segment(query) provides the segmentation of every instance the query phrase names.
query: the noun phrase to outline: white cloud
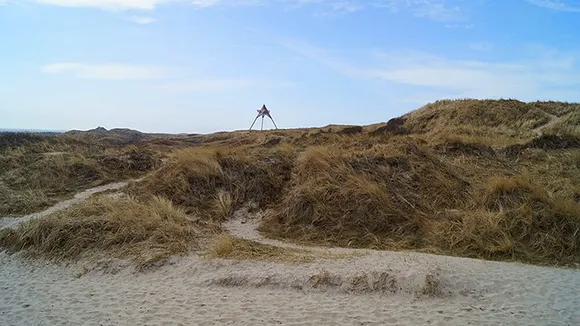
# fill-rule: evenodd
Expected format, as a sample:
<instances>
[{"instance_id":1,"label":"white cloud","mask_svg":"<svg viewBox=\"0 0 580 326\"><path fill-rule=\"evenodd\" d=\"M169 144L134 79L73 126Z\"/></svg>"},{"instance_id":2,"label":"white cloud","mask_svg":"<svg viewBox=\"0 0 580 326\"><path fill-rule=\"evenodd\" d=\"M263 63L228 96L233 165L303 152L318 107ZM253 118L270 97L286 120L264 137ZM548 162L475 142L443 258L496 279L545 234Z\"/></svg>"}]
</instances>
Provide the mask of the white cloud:
<instances>
[{"instance_id":1,"label":"white cloud","mask_svg":"<svg viewBox=\"0 0 580 326\"><path fill-rule=\"evenodd\" d=\"M537 58L532 60L515 62L498 62L449 60L441 57L427 61L409 56L406 62L399 65L367 71L368 77L377 78L390 82L434 90L452 92L458 97L492 98L503 97L517 98L528 100L552 97L554 91L568 91L580 86L579 70L562 68L570 61L565 57ZM578 100L580 100L580 91L578 94ZM562 66L556 63L561 62Z\"/></svg>"},{"instance_id":2,"label":"white cloud","mask_svg":"<svg viewBox=\"0 0 580 326\"><path fill-rule=\"evenodd\" d=\"M285 47L306 57L319 62L343 75L360 80L381 80L391 86L395 85L408 86L407 90L420 94L435 94L444 93L454 97L495 98L502 97L528 100L552 98L565 94L579 102L580 92L576 90L580 85L580 68L576 64L576 55L553 50L538 53L533 57L516 61L494 62L479 60L453 60L435 55L408 51L403 53L380 53L373 57L357 58L356 62L364 62L372 66L363 67L346 60L335 57L323 50L303 42L283 42ZM398 99L400 101L410 101L408 94Z\"/></svg>"},{"instance_id":3,"label":"white cloud","mask_svg":"<svg viewBox=\"0 0 580 326\"><path fill-rule=\"evenodd\" d=\"M167 73L164 69L156 67L134 65L122 64L95 64L73 63L55 63L41 67L41 71L51 74L60 74L72 76L76 78L87 79L117 80L154 79L166 77Z\"/></svg>"},{"instance_id":4,"label":"white cloud","mask_svg":"<svg viewBox=\"0 0 580 326\"><path fill-rule=\"evenodd\" d=\"M253 87L288 87L294 85L290 82L272 81L259 79L241 78L224 78L222 79L200 79L177 82L170 83L160 86L162 89L175 92L215 92L248 88Z\"/></svg>"},{"instance_id":5,"label":"white cloud","mask_svg":"<svg viewBox=\"0 0 580 326\"><path fill-rule=\"evenodd\" d=\"M175 0L36 0L38 3L52 5L67 7L90 7L108 10L119 11L134 9L145 10L153 10L159 5L170 2Z\"/></svg>"},{"instance_id":6,"label":"white cloud","mask_svg":"<svg viewBox=\"0 0 580 326\"><path fill-rule=\"evenodd\" d=\"M567 12L573 12L580 13L580 5L577 1L551 0L524 0L527 2L536 6L556 11Z\"/></svg>"},{"instance_id":7,"label":"white cloud","mask_svg":"<svg viewBox=\"0 0 580 326\"><path fill-rule=\"evenodd\" d=\"M150 24L156 22L157 20L156 18L144 16L127 16L126 18L127 20L135 23L144 25L146 24Z\"/></svg>"}]
</instances>

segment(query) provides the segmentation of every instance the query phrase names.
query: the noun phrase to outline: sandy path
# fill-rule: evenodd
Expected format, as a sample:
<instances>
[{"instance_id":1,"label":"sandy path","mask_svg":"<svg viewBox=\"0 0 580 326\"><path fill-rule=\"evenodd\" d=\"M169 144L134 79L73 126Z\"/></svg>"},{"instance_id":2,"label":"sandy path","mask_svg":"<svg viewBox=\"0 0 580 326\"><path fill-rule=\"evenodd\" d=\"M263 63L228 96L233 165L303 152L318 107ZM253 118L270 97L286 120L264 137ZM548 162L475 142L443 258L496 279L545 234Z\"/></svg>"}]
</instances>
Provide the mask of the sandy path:
<instances>
[{"instance_id":1,"label":"sandy path","mask_svg":"<svg viewBox=\"0 0 580 326\"><path fill-rule=\"evenodd\" d=\"M53 206L43 211L19 217L8 217L0 218L0 229L7 228L14 228L23 223L32 219L45 217L53 213L67 208L75 204L85 201L94 194L110 190L117 190L127 185L129 182L118 182L91 188L77 194L71 199L59 202Z\"/></svg>"},{"instance_id":2,"label":"sandy path","mask_svg":"<svg viewBox=\"0 0 580 326\"><path fill-rule=\"evenodd\" d=\"M550 121L538 127L533 130L535 132L540 136L544 135L542 129L549 127L553 125L558 122L561 118L559 117L542 110L538 109L541 111L545 114L550 117Z\"/></svg>"},{"instance_id":3,"label":"sandy path","mask_svg":"<svg viewBox=\"0 0 580 326\"><path fill-rule=\"evenodd\" d=\"M326 252L336 254L347 254L351 253L358 254L364 254L375 251L374 250L341 248L327 248L311 246L303 246L263 237L257 230L260 220L256 218L236 218L224 223L225 229L232 235L239 238L250 240L269 245L288 248L302 249L319 252Z\"/></svg>"}]
</instances>

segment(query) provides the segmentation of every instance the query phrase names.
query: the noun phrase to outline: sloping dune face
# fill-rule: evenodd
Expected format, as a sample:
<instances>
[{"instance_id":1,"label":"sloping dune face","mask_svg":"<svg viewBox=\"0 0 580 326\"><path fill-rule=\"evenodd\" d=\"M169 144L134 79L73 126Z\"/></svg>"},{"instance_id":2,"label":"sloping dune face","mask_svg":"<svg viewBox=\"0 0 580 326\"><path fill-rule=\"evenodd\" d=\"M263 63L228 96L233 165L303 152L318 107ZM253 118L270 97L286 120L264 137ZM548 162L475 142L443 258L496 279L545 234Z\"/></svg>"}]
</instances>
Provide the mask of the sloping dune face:
<instances>
[{"instance_id":1,"label":"sloping dune face","mask_svg":"<svg viewBox=\"0 0 580 326\"><path fill-rule=\"evenodd\" d=\"M142 177L124 190L145 207L156 198L164 198L206 235L221 230L222 224L236 216L258 211L262 217L260 229L266 235L287 241L348 247L423 251L496 260L517 260L536 264L573 265L580 260L580 137L577 127L579 104L552 102L526 103L514 100L446 100L433 103L385 123L361 127L331 125L323 128L221 133L209 135L159 135L142 137L127 144L97 142L73 133L51 138L7 137L7 146L1 146L0 207L5 215L31 213L51 205L75 191L122 178ZM47 234L31 229L41 225L33 223L9 233L11 244L29 234L39 234L34 243L40 243Z\"/></svg>"}]
</instances>

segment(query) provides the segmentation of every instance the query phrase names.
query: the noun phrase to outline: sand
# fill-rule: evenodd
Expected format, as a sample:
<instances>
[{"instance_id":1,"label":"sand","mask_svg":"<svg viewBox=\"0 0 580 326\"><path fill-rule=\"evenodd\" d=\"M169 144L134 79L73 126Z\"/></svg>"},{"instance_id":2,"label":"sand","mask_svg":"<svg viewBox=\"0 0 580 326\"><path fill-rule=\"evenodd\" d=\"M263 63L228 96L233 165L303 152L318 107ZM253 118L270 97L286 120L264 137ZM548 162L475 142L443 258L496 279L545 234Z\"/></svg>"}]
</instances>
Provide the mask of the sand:
<instances>
[{"instance_id":1,"label":"sand","mask_svg":"<svg viewBox=\"0 0 580 326\"><path fill-rule=\"evenodd\" d=\"M578 271L430 256L418 256L411 254L386 254L382 257L370 256L346 260L320 261L310 264L288 264L248 261L236 262L217 260L209 261L193 256L183 257L152 272L141 274L132 273L129 267L108 268L106 273L97 269L79 277L80 265L61 266L0 254L0 325L210 325L219 324L252 325L294 325L317 324L366 325L469 325L577 325L580 321L580 296L577 289L580 279ZM409 283L400 283L402 291L394 293L353 286L352 276L362 273L384 272L398 279L408 278ZM424 296L414 290L433 263L440 267L438 279L443 285L441 295ZM311 277L319 275L324 270L335 279L328 284L315 287Z\"/></svg>"},{"instance_id":2,"label":"sand","mask_svg":"<svg viewBox=\"0 0 580 326\"><path fill-rule=\"evenodd\" d=\"M174 258L159 268L143 273L136 273L130 264L124 261L80 262L66 265L25 259L19 255L0 254L0 325L471 325L580 325L580 270L563 269L405 252L312 248L313 252L326 251L344 254L345 259L318 259L311 263L289 263L258 261L235 261L205 258L195 254ZM225 226L235 236L275 245L295 246L281 242L265 239L255 230L257 220L236 219Z\"/></svg>"}]
</instances>

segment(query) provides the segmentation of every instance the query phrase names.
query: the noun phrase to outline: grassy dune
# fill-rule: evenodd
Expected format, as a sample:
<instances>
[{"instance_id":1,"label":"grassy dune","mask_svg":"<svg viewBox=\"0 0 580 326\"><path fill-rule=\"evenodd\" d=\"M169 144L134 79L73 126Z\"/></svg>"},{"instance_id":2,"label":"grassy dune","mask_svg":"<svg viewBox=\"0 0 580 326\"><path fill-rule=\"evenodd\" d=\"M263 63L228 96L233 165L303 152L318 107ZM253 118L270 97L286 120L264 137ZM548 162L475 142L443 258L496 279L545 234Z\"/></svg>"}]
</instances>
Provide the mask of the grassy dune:
<instances>
[{"instance_id":1,"label":"grassy dune","mask_svg":"<svg viewBox=\"0 0 580 326\"><path fill-rule=\"evenodd\" d=\"M0 245L12 251L26 250L33 255L40 255L60 259L78 259L84 255L106 251L110 255L121 258L132 257L141 267L145 267L161 259L196 248L199 235L198 227L188 218L183 209L174 206L169 200L156 196L145 203L132 198L113 199L109 197L102 196L53 214L45 218L32 220L14 230L0 230Z\"/></svg>"},{"instance_id":2,"label":"grassy dune","mask_svg":"<svg viewBox=\"0 0 580 326\"><path fill-rule=\"evenodd\" d=\"M515 260L537 264L570 265L580 261L580 136L578 132L580 105L555 102L525 103L513 100L447 100L429 104L392 121L363 127L329 126L323 128L158 137L140 141L131 145L108 145L91 155L80 156L84 152L63 140L71 157L58 164L31 159L34 146L28 143L3 149L2 160L23 160L3 171L0 185L26 194L25 211L56 198L46 189L79 189L92 183L146 174L145 178L127 189L136 203L147 207L165 197L175 209L193 218L202 232L212 232L242 207L263 211L265 218L260 228L268 236L295 242L350 247L421 251L498 260ZM26 247L37 251L49 235L39 231L41 221L0 236L1 243L15 250ZM262 258L270 248L223 238L220 256L228 256L232 252L254 252ZM24 178L36 171L49 171L60 178L43 181L42 172L33 180ZM17 240L32 232L36 241L23 246ZM81 223L93 221L83 219L87 212L74 217ZM183 240L189 238L169 232L168 236ZM68 239L53 246L65 249ZM129 157L144 159L119 159L119 152ZM167 161L159 165L160 157L167 157ZM128 219L126 223L137 223L138 219ZM137 246L135 251L151 249ZM41 252L50 255L60 251Z\"/></svg>"},{"instance_id":3,"label":"grassy dune","mask_svg":"<svg viewBox=\"0 0 580 326\"><path fill-rule=\"evenodd\" d=\"M115 146L68 135L54 136L23 134L0 133L0 216L23 215L41 210L82 190L105 183L139 176L155 168L160 162L161 154L150 149L145 145Z\"/></svg>"}]
</instances>

